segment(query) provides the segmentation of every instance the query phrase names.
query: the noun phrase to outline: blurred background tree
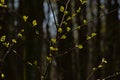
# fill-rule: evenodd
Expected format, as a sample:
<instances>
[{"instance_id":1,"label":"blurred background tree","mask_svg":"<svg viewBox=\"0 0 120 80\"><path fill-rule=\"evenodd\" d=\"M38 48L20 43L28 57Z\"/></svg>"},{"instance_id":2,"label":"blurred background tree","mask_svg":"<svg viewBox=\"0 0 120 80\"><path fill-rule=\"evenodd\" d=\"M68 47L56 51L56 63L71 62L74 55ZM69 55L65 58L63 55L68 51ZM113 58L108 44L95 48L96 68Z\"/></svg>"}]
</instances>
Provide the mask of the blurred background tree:
<instances>
[{"instance_id":1,"label":"blurred background tree","mask_svg":"<svg viewBox=\"0 0 120 80\"><path fill-rule=\"evenodd\" d=\"M112 80L118 80L120 72L120 53L119 49L120 45L120 27L119 23L120 17L120 7L119 9L120 1L118 0L61 0L5 0L5 4L7 4L8 8L5 8L1 6L3 0L1 0L0 7L0 38L1 36L0 43L0 66L1 80L59 80L95 80L99 79ZM18 42L12 46L8 46L12 43L11 39L16 39L14 40ZM5 35L5 41L2 41ZM106 62L108 64L102 64ZM52 60L52 62L49 61ZM57 38L57 43L56 41ZM4 45L9 45L7 46Z\"/></svg>"}]
</instances>

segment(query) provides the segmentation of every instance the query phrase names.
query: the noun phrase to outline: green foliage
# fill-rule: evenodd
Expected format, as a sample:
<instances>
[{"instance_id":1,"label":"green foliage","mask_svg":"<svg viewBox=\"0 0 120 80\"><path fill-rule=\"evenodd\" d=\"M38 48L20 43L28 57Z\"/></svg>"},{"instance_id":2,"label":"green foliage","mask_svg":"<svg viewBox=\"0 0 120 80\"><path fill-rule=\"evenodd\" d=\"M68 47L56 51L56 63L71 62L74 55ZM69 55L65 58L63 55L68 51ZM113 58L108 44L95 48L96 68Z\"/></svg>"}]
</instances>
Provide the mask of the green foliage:
<instances>
[{"instance_id":1,"label":"green foliage","mask_svg":"<svg viewBox=\"0 0 120 80\"><path fill-rule=\"evenodd\" d=\"M0 39L1 42L5 42L6 38L6 36L4 34Z\"/></svg>"},{"instance_id":2,"label":"green foliage","mask_svg":"<svg viewBox=\"0 0 120 80\"><path fill-rule=\"evenodd\" d=\"M62 39L66 39L68 37L66 35L62 35L61 38Z\"/></svg>"},{"instance_id":3,"label":"green foliage","mask_svg":"<svg viewBox=\"0 0 120 80\"><path fill-rule=\"evenodd\" d=\"M5 77L4 73L1 73L1 78L3 79Z\"/></svg>"},{"instance_id":4,"label":"green foliage","mask_svg":"<svg viewBox=\"0 0 120 80\"><path fill-rule=\"evenodd\" d=\"M60 11L63 12L64 12L65 8L64 10L64 6L60 6Z\"/></svg>"},{"instance_id":5,"label":"green foliage","mask_svg":"<svg viewBox=\"0 0 120 80\"><path fill-rule=\"evenodd\" d=\"M68 23L77 16L77 14L81 12L81 7L78 8L75 12L70 15L68 14L71 12L67 11L67 7L69 6L63 7L65 6L60 6L60 12L64 13L63 14L62 20L61 21L59 25L60 26L56 26L58 30L57 29L58 34L61 34L58 37L60 38L52 38L48 41L50 41L49 47L49 51L50 51L48 56L45 56L47 61L51 64L53 60L54 57L52 52L56 52L56 54L58 50L59 52L59 48L55 46L59 41L60 40L64 40L69 37L65 36L70 32L73 32L71 31L82 29L80 28L84 26L82 25L87 25L87 23L90 23L86 20L88 19L83 19L82 22L83 24L76 26L74 28L70 26L69 28ZM17 44L17 40L16 38L12 38L9 43L8 41L7 43L6 38L7 38L6 35L2 35L4 36L1 36L0 41L2 44L3 45L7 48L8 48L13 44ZM104 58L102 58L102 60L100 64L96 67L93 67L92 70L91 74L89 75L87 79L89 79L91 75L92 74L100 68L102 68L105 66L103 65L108 63L106 59ZM90 40L96 36L98 34L94 32L90 33L92 34L86 36L86 41L89 40ZM84 48L83 44L82 43L80 44L75 44L74 48L70 48L71 50L75 48L77 49L81 49L80 50ZM37 66L40 64L36 61L38 60L34 60L34 62L32 63L28 61L27 62L28 65L33 66ZM38 23L36 19L35 19L30 23L33 28L36 26L37 28ZM17 37L22 38L23 38L24 29L21 29L19 33L18 32ZM28 20L28 16L24 15L25 16L21 16L23 21L27 23L28 23L27 20ZM3 0L1 0L0 7L7 7L7 5L5 5L5 1ZM81 4L84 4L88 1L84 0L80 0ZM39 35L39 31L37 30L35 31L36 35ZM41 76L41 80L44 80L45 78L45 76ZM103 9L104 9L104 5L100 5L100 8ZM16 50L12 50L13 52L17 54L17 51ZM3 78L6 76L2 73L1 76ZM119 75L120 73L117 72L116 75ZM65 31L67 32L62 32L64 31L63 29L67 30ZM63 24L65 28L61 28L63 27ZM67 18L66 16L67 14ZM65 52L67 52L66 50Z\"/></svg>"},{"instance_id":6,"label":"green foliage","mask_svg":"<svg viewBox=\"0 0 120 80\"><path fill-rule=\"evenodd\" d=\"M37 25L37 21L35 20L33 20L32 23L33 27Z\"/></svg>"},{"instance_id":7,"label":"green foliage","mask_svg":"<svg viewBox=\"0 0 120 80\"><path fill-rule=\"evenodd\" d=\"M28 18L28 16L23 16L23 20L26 22Z\"/></svg>"},{"instance_id":8,"label":"green foliage","mask_svg":"<svg viewBox=\"0 0 120 80\"><path fill-rule=\"evenodd\" d=\"M75 46L78 48L81 49L83 48L83 45L81 44Z\"/></svg>"}]
</instances>

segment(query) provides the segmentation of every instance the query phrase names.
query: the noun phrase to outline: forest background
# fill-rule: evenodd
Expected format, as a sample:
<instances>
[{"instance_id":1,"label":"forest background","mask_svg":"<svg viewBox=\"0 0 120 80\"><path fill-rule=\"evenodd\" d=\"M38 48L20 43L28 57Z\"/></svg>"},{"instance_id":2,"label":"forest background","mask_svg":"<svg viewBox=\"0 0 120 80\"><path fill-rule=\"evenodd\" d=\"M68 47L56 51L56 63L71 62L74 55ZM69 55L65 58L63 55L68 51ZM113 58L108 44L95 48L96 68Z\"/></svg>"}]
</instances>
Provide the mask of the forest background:
<instances>
[{"instance_id":1,"label":"forest background","mask_svg":"<svg viewBox=\"0 0 120 80\"><path fill-rule=\"evenodd\" d=\"M0 74L1 80L119 80L120 70L120 24L120 0L1 0L0 3Z\"/></svg>"}]
</instances>

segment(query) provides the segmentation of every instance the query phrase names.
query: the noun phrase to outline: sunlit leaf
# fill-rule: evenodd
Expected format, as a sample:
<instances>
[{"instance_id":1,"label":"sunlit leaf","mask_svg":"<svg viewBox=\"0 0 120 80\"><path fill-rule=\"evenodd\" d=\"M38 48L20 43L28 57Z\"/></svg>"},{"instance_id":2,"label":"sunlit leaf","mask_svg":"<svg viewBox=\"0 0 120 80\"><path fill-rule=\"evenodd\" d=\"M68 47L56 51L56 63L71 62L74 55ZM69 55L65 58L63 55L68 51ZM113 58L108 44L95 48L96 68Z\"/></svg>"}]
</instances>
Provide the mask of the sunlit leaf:
<instances>
[{"instance_id":1,"label":"sunlit leaf","mask_svg":"<svg viewBox=\"0 0 120 80\"><path fill-rule=\"evenodd\" d=\"M75 46L78 48L81 49L83 48L83 45L81 44Z\"/></svg>"},{"instance_id":2,"label":"sunlit leaf","mask_svg":"<svg viewBox=\"0 0 120 80\"><path fill-rule=\"evenodd\" d=\"M4 5L0 3L0 7L2 7L7 8L9 6L5 5Z\"/></svg>"},{"instance_id":3,"label":"sunlit leaf","mask_svg":"<svg viewBox=\"0 0 120 80\"><path fill-rule=\"evenodd\" d=\"M102 68L103 66L101 63L98 67L98 68Z\"/></svg>"},{"instance_id":4,"label":"sunlit leaf","mask_svg":"<svg viewBox=\"0 0 120 80\"><path fill-rule=\"evenodd\" d=\"M89 40L93 37L87 36L87 40Z\"/></svg>"},{"instance_id":5,"label":"sunlit leaf","mask_svg":"<svg viewBox=\"0 0 120 80\"><path fill-rule=\"evenodd\" d=\"M38 65L38 63L36 59L34 62L34 65Z\"/></svg>"},{"instance_id":6,"label":"sunlit leaf","mask_svg":"<svg viewBox=\"0 0 120 80\"><path fill-rule=\"evenodd\" d=\"M3 45L8 48L10 45L10 43L8 42L4 42Z\"/></svg>"},{"instance_id":7,"label":"sunlit leaf","mask_svg":"<svg viewBox=\"0 0 120 80\"><path fill-rule=\"evenodd\" d=\"M62 28L60 28L62 27L58 28L58 32L61 33L62 33Z\"/></svg>"},{"instance_id":8,"label":"sunlit leaf","mask_svg":"<svg viewBox=\"0 0 120 80\"><path fill-rule=\"evenodd\" d=\"M68 16L66 20L67 21L71 20L73 18L70 16Z\"/></svg>"},{"instance_id":9,"label":"sunlit leaf","mask_svg":"<svg viewBox=\"0 0 120 80\"><path fill-rule=\"evenodd\" d=\"M5 77L4 73L1 73L1 78L3 79Z\"/></svg>"},{"instance_id":10,"label":"sunlit leaf","mask_svg":"<svg viewBox=\"0 0 120 80\"><path fill-rule=\"evenodd\" d=\"M34 65L30 62L26 62L28 63L28 65L32 66Z\"/></svg>"},{"instance_id":11,"label":"sunlit leaf","mask_svg":"<svg viewBox=\"0 0 120 80\"><path fill-rule=\"evenodd\" d=\"M39 35L39 31L37 30L35 31L36 35Z\"/></svg>"},{"instance_id":12,"label":"sunlit leaf","mask_svg":"<svg viewBox=\"0 0 120 80\"><path fill-rule=\"evenodd\" d=\"M37 21L35 20L32 21L33 27L37 25Z\"/></svg>"},{"instance_id":13,"label":"sunlit leaf","mask_svg":"<svg viewBox=\"0 0 120 80\"><path fill-rule=\"evenodd\" d=\"M26 22L28 18L28 16L23 16L23 20Z\"/></svg>"},{"instance_id":14,"label":"sunlit leaf","mask_svg":"<svg viewBox=\"0 0 120 80\"><path fill-rule=\"evenodd\" d=\"M92 37L96 36L96 33L92 33L91 35Z\"/></svg>"},{"instance_id":15,"label":"sunlit leaf","mask_svg":"<svg viewBox=\"0 0 120 80\"><path fill-rule=\"evenodd\" d=\"M75 17L76 15L76 13L74 13L73 12L72 17Z\"/></svg>"},{"instance_id":16,"label":"sunlit leaf","mask_svg":"<svg viewBox=\"0 0 120 80\"><path fill-rule=\"evenodd\" d=\"M81 27L82 26L77 26L76 29L80 29Z\"/></svg>"},{"instance_id":17,"label":"sunlit leaf","mask_svg":"<svg viewBox=\"0 0 120 80\"><path fill-rule=\"evenodd\" d=\"M83 21L84 24L87 24L87 20L85 18Z\"/></svg>"},{"instance_id":18,"label":"sunlit leaf","mask_svg":"<svg viewBox=\"0 0 120 80\"><path fill-rule=\"evenodd\" d=\"M17 43L16 39L12 39L12 43Z\"/></svg>"},{"instance_id":19,"label":"sunlit leaf","mask_svg":"<svg viewBox=\"0 0 120 80\"><path fill-rule=\"evenodd\" d=\"M86 3L88 1L84 0L80 0L80 1L82 4L82 5Z\"/></svg>"},{"instance_id":20,"label":"sunlit leaf","mask_svg":"<svg viewBox=\"0 0 120 80\"><path fill-rule=\"evenodd\" d=\"M52 38L51 41L52 43L56 43L56 38Z\"/></svg>"},{"instance_id":21,"label":"sunlit leaf","mask_svg":"<svg viewBox=\"0 0 120 80\"><path fill-rule=\"evenodd\" d=\"M63 24L65 25L69 24L65 21L63 21Z\"/></svg>"},{"instance_id":22,"label":"sunlit leaf","mask_svg":"<svg viewBox=\"0 0 120 80\"><path fill-rule=\"evenodd\" d=\"M68 13L68 11L64 11L64 14L67 15Z\"/></svg>"},{"instance_id":23,"label":"sunlit leaf","mask_svg":"<svg viewBox=\"0 0 120 80\"><path fill-rule=\"evenodd\" d=\"M72 29L70 27L67 27L67 32L68 32Z\"/></svg>"},{"instance_id":24,"label":"sunlit leaf","mask_svg":"<svg viewBox=\"0 0 120 80\"><path fill-rule=\"evenodd\" d=\"M24 32L24 29L21 29L21 32Z\"/></svg>"},{"instance_id":25,"label":"sunlit leaf","mask_svg":"<svg viewBox=\"0 0 120 80\"><path fill-rule=\"evenodd\" d=\"M62 39L66 39L68 37L66 35L62 35L61 38Z\"/></svg>"},{"instance_id":26,"label":"sunlit leaf","mask_svg":"<svg viewBox=\"0 0 120 80\"><path fill-rule=\"evenodd\" d=\"M6 36L4 34L0 39L1 42L5 42L6 38Z\"/></svg>"},{"instance_id":27,"label":"sunlit leaf","mask_svg":"<svg viewBox=\"0 0 120 80\"><path fill-rule=\"evenodd\" d=\"M17 36L21 38L24 36L20 33L19 32Z\"/></svg>"},{"instance_id":28,"label":"sunlit leaf","mask_svg":"<svg viewBox=\"0 0 120 80\"><path fill-rule=\"evenodd\" d=\"M64 6L60 6L60 12L64 12Z\"/></svg>"},{"instance_id":29,"label":"sunlit leaf","mask_svg":"<svg viewBox=\"0 0 120 80\"><path fill-rule=\"evenodd\" d=\"M53 51L57 51L59 49L52 46L50 46L50 50Z\"/></svg>"},{"instance_id":30,"label":"sunlit leaf","mask_svg":"<svg viewBox=\"0 0 120 80\"><path fill-rule=\"evenodd\" d=\"M5 4L5 0L1 0L1 3L4 4Z\"/></svg>"},{"instance_id":31,"label":"sunlit leaf","mask_svg":"<svg viewBox=\"0 0 120 80\"><path fill-rule=\"evenodd\" d=\"M51 56L47 56L46 59L50 62L48 63L52 63L52 57Z\"/></svg>"},{"instance_id":32,"label":"sunlit leaf","mask_svg":"<svg viewBox=\"0 0 120 80\"><path fill-rule=\"evenodd\" d=\"M41 80L45 80L43 79L45 78L42 74L41 79Z\"/></svg>"},{"instance_id":33,"label":"sunlit leaf","mask_svg":"<svg viewBox=\"0 0 120 80\"><path fill-rule=\"evenodd\" d=\"M107 62L105 58L102 58L102 63L107 63Z\"/></svg>"},{"instance_id":34,"label":"sunlit leaf","mask_svg":"<svg viewBox=\"0 0 120 80\"><path fill-rule=\"evenodd\" d=\"M80 6L76 12L79 13L81 10Z\"/></svg>"},{"instance_id":35,"label":"sunlit leaf","mask_svg":"<svg viewBox=\"0 0 120 80\"><path fill-rule=\"evenodd\" d=\"M92 68L93 72L94 71L98 68L93 67L95 68Z\"/></svg>"},{"instance_id":36,"label":"sunlit leaf","mask_svg":"<svg viewBox=\"0 0 120 80\"><path fill-rule=\"evenodd\" d=\"M105 7L102 3L100 6L101 9L104 9Z\"/></svg>"}]
</instances>

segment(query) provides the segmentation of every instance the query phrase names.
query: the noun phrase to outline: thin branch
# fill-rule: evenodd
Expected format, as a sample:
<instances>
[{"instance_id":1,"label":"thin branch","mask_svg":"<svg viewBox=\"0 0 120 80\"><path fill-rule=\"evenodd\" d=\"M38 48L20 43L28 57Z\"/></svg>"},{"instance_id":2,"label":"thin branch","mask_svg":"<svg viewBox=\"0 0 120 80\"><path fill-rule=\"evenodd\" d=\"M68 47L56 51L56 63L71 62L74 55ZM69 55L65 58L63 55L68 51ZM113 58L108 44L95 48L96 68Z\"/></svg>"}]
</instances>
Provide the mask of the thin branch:
<instances>
[{"instance_id":1,"label":"thin branch","mask_svg":"<svg viewBox=\"0 0 120 80\"><path fill-rule=\"evenodd\" d=\"M120 75L120 72L117 72L113 74L108 76L101 79L99 80L104 80L112 78L117 76Z\"/></svg>"},{"instance_id":2,"label":"thin branch","mask_svg":"<svg viewBox=\"0 0 120 80\"><path fill-rule=\"evenodd\" d=\"M62 26L65 16L65 14L63 14L63 16L59 26L60 28ZM70 2L70 0L68 0L65 7L65 12L67 10L68 6L68 5Z\"/></svg>"},{"instance_id":3,"label":"thin branch","mask_svg":"<svg viewBox=\"0 0 120 80\"><path fill-rule=\"evenodd\" d=\"M53 7L50 0L46 2L48 3L48 4L51 9L53 16L56 27L56 29L58 25L57 22L54 11Z\"/></svg>"}]
</instances>

